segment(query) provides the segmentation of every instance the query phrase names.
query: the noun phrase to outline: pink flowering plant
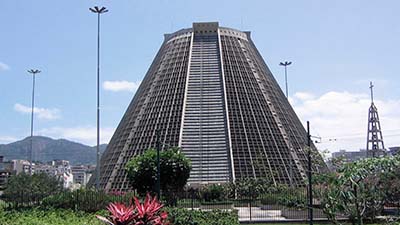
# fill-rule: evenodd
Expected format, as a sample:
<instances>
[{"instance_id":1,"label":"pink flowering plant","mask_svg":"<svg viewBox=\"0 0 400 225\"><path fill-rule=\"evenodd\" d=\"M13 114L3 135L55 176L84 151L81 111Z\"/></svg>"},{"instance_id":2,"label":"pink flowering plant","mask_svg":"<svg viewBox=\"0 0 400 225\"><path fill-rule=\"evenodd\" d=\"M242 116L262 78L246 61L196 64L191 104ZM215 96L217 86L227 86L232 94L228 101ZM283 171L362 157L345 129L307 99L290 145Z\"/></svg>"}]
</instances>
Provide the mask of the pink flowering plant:
<instances>
[{"instance_id":1,"label":"pink flowering plant","mask_svg":"<svg viewBox=\"0 0 400 225\"><path fill-rule=\"evenodd\" d=\"M169 223L167 219L168 217L168 213L164 211L161 211L163 205L158 201L156 197L152 198L148 193L142 205L138 198L134 197L130 204L127 206L122 203L110 203L107 209L111 215L106 218L102 216L96 215L97 218L109 225L168 225Z\"/></svg>"}]
</instances>

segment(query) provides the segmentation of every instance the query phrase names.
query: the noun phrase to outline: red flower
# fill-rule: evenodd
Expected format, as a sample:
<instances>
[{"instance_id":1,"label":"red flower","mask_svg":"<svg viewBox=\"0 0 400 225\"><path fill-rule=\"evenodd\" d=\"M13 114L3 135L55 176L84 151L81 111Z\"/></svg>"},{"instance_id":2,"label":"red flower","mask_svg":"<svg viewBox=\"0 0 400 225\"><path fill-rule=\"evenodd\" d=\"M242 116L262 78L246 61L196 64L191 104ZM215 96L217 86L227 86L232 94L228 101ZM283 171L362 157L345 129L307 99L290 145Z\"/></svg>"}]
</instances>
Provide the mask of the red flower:
<instances>
[{"instance_id":1,"label":"red flower","mask_svg":"<svg viewBox=\"0 0 400 225\"><path fill-rule=\"evenodd\" d=\"M128 225L133 221L134 217L134 207L132 206L125 206L124 204L120 203L110 203L107 208L107 209L111 214L110 218L109 219L99 216L95 216L98 218L104 222L105 222L112 225Z\"/></svg>"},{"instance_id":2,"label":"red flower","mask_svg":"<svg viewBox=\"0 0 400 225\"><path fill-rule=\"evenodd\" d=\"M145 225L149 224L154 225L165 225L170 224L165 220L167 220L168 214L165 212L160 212L160 209L164 206L157 199L156 197L152 198L148 193L143 204L141 204L139 200L135 197L134 200L135 205L137 212L135 216L135 221L136 221L135 225Z\"/></svg>"},{"instance_id":3,"label":"red flower","mask_svg":"<svg viewBox=\"0 0 400 225\"><path fill-rule=\"evenodd\" d=\"M120 203L110 203L108 207L107 206L107 210L111 212L111 218L119 224L129 224L133 219L134 208L131 206L125 206L124 204Z\"/></svg>"},{"instance_id":4,"label":"red flower","mask_svg":"<svg viewBox=\"0 0 400 225\"><path fill-rule=\"evenodd\" d=\"M138 199L139 198L134 197L131 201L130 205L126 206L121 203L110 203L107 209L112 215L107 218L97 215L96 217L106 223L110 225L169 225L169 222L167 220L168 216L168 212L160 212L160 209L164 206L157 199L156 197L152 198L148 193L142 205Z\"/></svg>"}]
</instances>

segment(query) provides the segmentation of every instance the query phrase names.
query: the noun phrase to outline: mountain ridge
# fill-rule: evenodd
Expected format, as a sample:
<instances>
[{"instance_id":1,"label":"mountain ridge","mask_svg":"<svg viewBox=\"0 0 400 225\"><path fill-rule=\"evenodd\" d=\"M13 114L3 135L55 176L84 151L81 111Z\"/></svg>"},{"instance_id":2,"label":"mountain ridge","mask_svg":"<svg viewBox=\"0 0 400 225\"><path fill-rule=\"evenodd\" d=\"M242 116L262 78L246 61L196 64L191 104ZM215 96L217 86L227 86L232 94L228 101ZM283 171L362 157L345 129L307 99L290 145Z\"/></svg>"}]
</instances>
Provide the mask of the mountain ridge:
<instances>
[{"instance_id":1,"label":"mountain ridge","mask_svg":"<svg viewBox=\"0 0 400 225\"><path fill-rule=\"evenodd\" d=\"M64 139L54 139L49 137L41 136L34 136L32 140L33 142L33 160L36 161L46 162L58 159L68 160L72 165L87 164L96 164L96 146L90 146L82 144L77 142ZM27 159L30 149L30 136L25 138L8 144L0 144L0 155L4 156L5 160L20 159ZM100 144L100 153L104 152L106 148L107 144Z\"/></svg>"}]
</instances>

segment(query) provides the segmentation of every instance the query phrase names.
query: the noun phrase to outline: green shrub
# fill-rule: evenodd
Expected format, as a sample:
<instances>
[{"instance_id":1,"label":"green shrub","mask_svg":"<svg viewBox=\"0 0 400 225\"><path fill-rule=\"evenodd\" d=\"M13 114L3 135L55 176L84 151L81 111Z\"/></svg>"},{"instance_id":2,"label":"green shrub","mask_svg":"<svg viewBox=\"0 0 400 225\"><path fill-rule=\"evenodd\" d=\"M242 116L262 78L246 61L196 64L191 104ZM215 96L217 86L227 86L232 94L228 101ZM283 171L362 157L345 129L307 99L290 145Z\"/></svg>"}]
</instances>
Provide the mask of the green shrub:
<instances>
[{"instance_id":1,"label":"green shrub","mask_svg":"<svg viewBox=\"0 0 400 225\"><path fill-rule=\"evenodd\" d=\"M14 211L0 211L0 225L39 225L82 225L103 225L93 214L89 214L82 212L75 212L71 210L60 210L62 209L54 210L50 210L28 209L30 210Z\"/></svg>"},{"instance_id":2,"label":"green shrub","mask_svg":"<svg viewBox=\"0 0 400 225\"><path fill-rule=\"evenodd\" d=\"M291 195L282 196L278 197L278 204L291 208L305 208L307 204L307 200L306 196L305 196L293 194Z\"/></svg>"},{"instance_id":3,"label":"green shrub","mask_svg":"<svg viewBox=\"0 0 400 225\"><path fill-rule=\"evenodd\" d=\"M385 204L394 200L398 200L400 196L400 192L398 186L400 183L400 155L393 157L388 157L368 158L354 162L346 163L337 168L336 173L331 173L321 174L316 183L322 187L319 194L320 197L321 207L328 218L337 224L337 217L347 216L352 223L363 224L363 220L373 221L381 214Z\"/></svg>"},{"instance_id":4,"label":"green shrub","mask_svg":"<svg viewBox=\"0 0 400 225\"><path fill-rule=\"evenodd\" d=\"M267 193L275 192L276 191L278 187L273 183L271 179L267 178L242 178L244 179L239 179L227 184L226 186L226 190L227 194L230 198L249 199L255 199L260 197L260 195Z\"/></svg>"},{"instance_id":5,"label":"green shrub","mask_svg":"<svg viewBox=\"0 0 400 225\"><path fill-rule=\"evenodd\" d=\"M236 211L226 211L218 210L208 211L192 210L176 208L169 208L167 210L169 214L169 219L172 225L178 225L239 225L238 215Z\"/></svg>"},{"instance_id":6,"label":"green shrub","mask_svg":"<svg viewBox=\"0 0 400 225\"><path fill-rule=\"evenodd\" d=\"M14 211L0 211L0 225L45 225L103 225L104 223L97 219L94 214L85 213L85 212L60 209L41 210L39 209L28 209L30 210ZM238 217L236 211L230 211L232 212L218 210L208 211L207 212L203 211L174 208L167 208L169 215L168 217L172 225L239 225ZM95 212L98 215L108 215L108 212L104 211Z\"/></svg>"},{"instance_id":7,"label":"green shrub","mask_svg":"<svg viewBox=\"0 0 400 225\"><path fill-rule=\"evenodd\" d=\"M94 189L80 189L75 191L65 192L61 193L47 197L42 201L41 207L46 208L56 208L69 209L80 210L86 212L95 212L106 208L107 205L111 202L122 202L127 204L133 196L135 194L130 193L115 195L106 193L102 191L98 191Z\"/></svg>"},{"instance_id":8,"label":"green shrub","mask_svg":"<svg viewBox=\"0 0 400 225\"><path fill-rule=\"evenodd\" d=\"M202 198L205 202L220 202L227 199L225 193L224 187L222 185L216 184L210 184L212 185L205 186L201 189L200 193Z\"/></svg>"},{"instance_id":9,"label":"green shrub","mask_svg":"<svg viewBox=\"0 0 400 225\"><path fill-rule=\"evenodd\" d=\"M275 194L266 194L268 195L263 195L261 198L261 204L264 205L271 205L278 204L279 200L277 199L279 199L279 195Z\"/></svg>"},{"instance_id":10,"label":"green shrub","mask_svg":"<svg viewBox=\"0 0 400 225\"><path fill-rule=\"evenodd\" d=\"M61 181L55 177L42 173L32 175L24 173L19 174L11 177L7 184L3 194L1 197L3 200L15 206L22 207L31 206L39 204L43 198L47 196L59 193L63 191L63 185Z\"/></svg>"}]
</instances>

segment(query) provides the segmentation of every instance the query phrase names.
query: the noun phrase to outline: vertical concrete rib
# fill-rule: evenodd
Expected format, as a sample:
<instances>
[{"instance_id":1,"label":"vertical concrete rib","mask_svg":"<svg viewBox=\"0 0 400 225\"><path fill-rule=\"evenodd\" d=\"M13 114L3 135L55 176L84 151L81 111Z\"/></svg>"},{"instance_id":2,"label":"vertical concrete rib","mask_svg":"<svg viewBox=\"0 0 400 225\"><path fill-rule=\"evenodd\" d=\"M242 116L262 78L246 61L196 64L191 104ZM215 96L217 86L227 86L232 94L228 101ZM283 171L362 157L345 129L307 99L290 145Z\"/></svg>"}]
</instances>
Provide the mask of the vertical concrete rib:
<instances>
[{"instance_id":1,"label":"vertical concrete rib","mask_svg":"<svg viewBox=\"0 0 400 225\"><path fill-rule=\"evenodd\" d=\"M197 30L195 23L194 28L194 33L188 80L185 109L183 121L181 147L184 154L191 159L192 165L191 175L189 179L189 183L212 183L225 182L229 181L230 176L228 148L229 148L224 104L224 99L218 39L217 27L204 27L200 26Z\"/></svg>"},{"instance_id":2,"label":"vertical concrete rib","mask_svg":"<svg viewBox=\"0 0 400 225\"><path fill-rule=\"evenodd\" d=\"M178 147L182 147L182 143L183 129L185 115L186 105L187 93L189 81L190 73L190 69L192 53L193 42L194 36L194 32L191 32L191 39L190 43L189 56L187 69L186 80L185 86L183 103L182 110L181 124L180 128L179 143Z\"/></svg>"},{"instance_id":3,"label":"vertical concrete rib","mask_svg":"<svg viewBox=\"0 0 400 225\"><path fill-rule=\"evenodd\" d=\"M218 27L218 40L220 59L221 73L222 77L223 91L224 101L225 113L227 130L228 140L229 147L228 150L230 166L230 171L231 181L235 181L235 172L233 158L232 146L231 135L229 119L228 105L226 88L225 75L224 69L223 54L221 40L220 30Z\"/></svg>"}]
</instances>

